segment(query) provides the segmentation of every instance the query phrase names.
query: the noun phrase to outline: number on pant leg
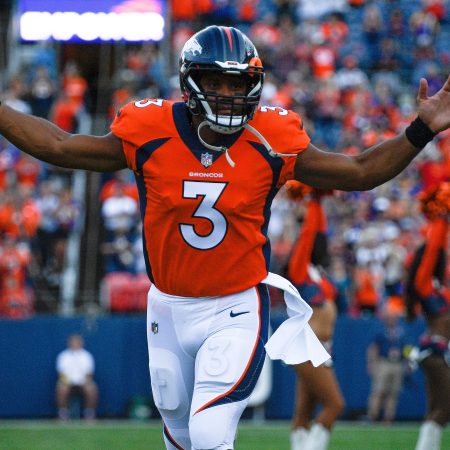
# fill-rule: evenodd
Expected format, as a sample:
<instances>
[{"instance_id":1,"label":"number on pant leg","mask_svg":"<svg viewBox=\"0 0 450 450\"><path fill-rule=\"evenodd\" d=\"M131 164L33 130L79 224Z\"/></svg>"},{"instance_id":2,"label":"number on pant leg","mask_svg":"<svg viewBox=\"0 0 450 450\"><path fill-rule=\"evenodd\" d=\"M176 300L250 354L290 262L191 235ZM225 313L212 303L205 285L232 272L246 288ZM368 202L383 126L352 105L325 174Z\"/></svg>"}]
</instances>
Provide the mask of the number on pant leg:
<instances>
[{"instance_id":1,"label":"number on pant leg","mask_svg":"<svg viewBox=\"0 0 450 450\"><path fill-rule=\"evenodd\" d=\"M216 377L223 375L229 368L229 360L227 356L226 352L230 344L228 341L221 341L216 340L209 342L207 347L209 355L204 368L207 374L211 376Z\"/></svg>"}]
</instances>

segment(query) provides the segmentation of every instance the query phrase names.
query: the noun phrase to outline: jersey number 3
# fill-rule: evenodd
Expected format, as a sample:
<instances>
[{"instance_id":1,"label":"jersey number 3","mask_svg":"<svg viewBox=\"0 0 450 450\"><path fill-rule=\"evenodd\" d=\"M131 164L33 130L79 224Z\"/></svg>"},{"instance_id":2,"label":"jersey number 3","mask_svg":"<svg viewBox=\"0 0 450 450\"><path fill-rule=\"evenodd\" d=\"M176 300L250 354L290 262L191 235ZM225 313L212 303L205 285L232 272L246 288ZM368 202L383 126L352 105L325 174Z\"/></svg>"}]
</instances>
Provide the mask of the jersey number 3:
<instances>
[{"instance_id":1,"label":"jersey number 3","mask_svg":"<svg viewBox=\"0 0 450 450\"><path fill-rule=\"evenodd\" d=\"M228 183L193 181L183 181L183 198L194 199L203 197L192 217L206 219L211 223L211 230L209 234L205 235L201 235L196 232L194 225L188 224L179 224L179 229L184 240L192 247L201 250L208 250L214 248L222 242L227 232L228 224L225 216L214 207Z\"/></svg>"}]
</instances>

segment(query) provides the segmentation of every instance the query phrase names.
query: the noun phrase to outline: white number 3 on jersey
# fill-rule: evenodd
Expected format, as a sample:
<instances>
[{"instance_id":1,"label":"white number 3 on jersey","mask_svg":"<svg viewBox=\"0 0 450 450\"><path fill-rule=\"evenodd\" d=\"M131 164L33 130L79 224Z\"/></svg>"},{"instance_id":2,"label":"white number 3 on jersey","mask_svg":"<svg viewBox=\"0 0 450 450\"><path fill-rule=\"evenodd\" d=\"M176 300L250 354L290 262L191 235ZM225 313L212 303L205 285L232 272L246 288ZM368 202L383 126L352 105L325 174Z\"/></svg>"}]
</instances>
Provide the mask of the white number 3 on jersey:
<instances>
[{"instance_id":1,"label":"white number 3 on jersey","mask_svg":"<svg viewBox=\"0 0 450 450\"><path fill-rule=\"evenodd\" d=\"M203 218L211 222L212 227L211 232L207 235L199 235L195 230L195 226L190 224L180 224L179 228L183 238L190 246L200 250L208 250L213 248L220 244L226 235L228 224L226 218L220 211L214 207L226 186L226 183L212 182L188 181L183 181L183 198L195 199L199 197L203 197L192 217Z\"/></svg>"}]
</instances>

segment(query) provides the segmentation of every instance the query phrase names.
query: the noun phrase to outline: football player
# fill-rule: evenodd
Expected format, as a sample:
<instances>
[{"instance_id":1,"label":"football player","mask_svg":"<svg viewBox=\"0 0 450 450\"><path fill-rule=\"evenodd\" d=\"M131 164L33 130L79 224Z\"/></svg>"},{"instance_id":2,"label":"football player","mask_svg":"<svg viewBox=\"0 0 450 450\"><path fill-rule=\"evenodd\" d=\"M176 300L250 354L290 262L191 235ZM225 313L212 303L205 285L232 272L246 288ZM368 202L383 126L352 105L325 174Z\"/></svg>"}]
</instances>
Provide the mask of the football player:
<instances>
[{"instance_id":1,"label":"football player","mask_svg":"<svg viewBox=\"0 0 450 450\"><path fill-rule=\"evenodd\" d=\"M383 183L400 173L436 134L450 126L450 77L438 93L428 98L426 79L420 81L418 117L404 132L353 157L321 151L312 144L298 114L282 108L259 106L264 79L264 68L253 43L236 28L212 26L199 31L186 42L180 56L180 83L184 102L174 102L161 99L145 99L128 104L119 111L108 134L99 136L69 134L42 119L20 113L5 105L0 105L0 133L23 151L39 159L62 167L107 172L129 167L134 173L139 192L143 229L143 244L148 276L152 282L148 305L148 341L152 390L164 423L164 438L168 449L233 449L238 422L260 373L266 350L270 357L296 364L308 360L318 365L328 357L307 324L311 312L290 283L268 273L270 245L267 235L271 203L279 188L292 178L321 189L366 190ZM269 308L268 283L284 288L290 318L278 328L268 342Z\"/></svg>"}]
</instances>

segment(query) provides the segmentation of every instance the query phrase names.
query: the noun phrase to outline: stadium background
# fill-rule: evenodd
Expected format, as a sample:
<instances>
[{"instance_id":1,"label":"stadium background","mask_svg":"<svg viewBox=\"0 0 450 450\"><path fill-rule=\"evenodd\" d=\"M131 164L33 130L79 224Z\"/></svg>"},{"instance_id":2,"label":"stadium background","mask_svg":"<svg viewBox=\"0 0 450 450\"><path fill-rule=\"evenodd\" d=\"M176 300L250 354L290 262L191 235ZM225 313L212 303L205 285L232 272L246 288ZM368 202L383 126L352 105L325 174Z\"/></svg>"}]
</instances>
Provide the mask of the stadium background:
<instances>
[{"instance_id":1,"label":"stadium background","mask_svg":"<svg viewBox=\"0 0 450 450\"><path fill-rule=\"evenodd\" d=\"M208 24L236 25L248 34L259 49L267 72L262 104L292 108L301 114L314 143L331 151L353 153L403 129L413 116L418 80L425 75L433 93L450 72L450 30L448 1L398 0L363 1L289 0L207 1L177 1L165 9L167 37L158 43L133 43L23 42L18 33L17 2L0 1L0 72L1 100L21 109L46 117L69 131L104 133L120 105L142 97L178 98L177 59L182 43L195 31ZM53 363L70 332L82 332L97 362L96 378L100 389L99 417L127 417L130 403L140 396L150 401L145 336L145 293L148 287L143 268L137 203L130 172L103 175L58 169L22 155L10 143L0 139L0 341L0 418L39 418L56 416L53 393L56 376ZM331 274L339 287L339 314L335 342L337 374L348 405L343 418L356 419L365 412L369 384L364 353L378 324L377 314L367 314L362 279L375 291L377 312L389 298L387 287L402 281L405 261L420 240L423 221L415 196L449 159L450 134L441 135L399 178L366 193L339 193L326 200L332 258ZM298 230L297 205L281 191L274 203L270 231L272 242L272 270L282 274ZM266 419L290 418L292 408L294 375L290 369L276 362L272 365L272 389L264 410ZM421 371L408 375L400 398L398 419L421 419L425 406ZM276 327L284 317L283 303L274 291L272 327ZM424 326L421 319L407 326L411 342L415 343Z\"/></svg>"}]
</instances>

